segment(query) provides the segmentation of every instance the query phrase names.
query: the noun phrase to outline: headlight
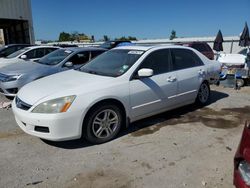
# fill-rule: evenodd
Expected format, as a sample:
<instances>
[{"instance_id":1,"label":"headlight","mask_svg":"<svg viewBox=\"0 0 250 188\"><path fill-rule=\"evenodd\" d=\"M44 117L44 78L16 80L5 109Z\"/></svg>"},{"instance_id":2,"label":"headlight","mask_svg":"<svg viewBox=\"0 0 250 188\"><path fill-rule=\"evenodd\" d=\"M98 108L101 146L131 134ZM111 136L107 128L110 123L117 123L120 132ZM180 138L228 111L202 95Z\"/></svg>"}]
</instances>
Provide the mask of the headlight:
<instances>
[{"instance_id":1,"label":"headlight","mask_svg":"<svg viewBox=\"0 0 250 188\"><path fill-rule=\"evenodd\" d=\"M243 180L246 184L247 185L249 186L250 184L250 165L245 161L241 161L239 164L239 165L238 169Z\"/></svg>"},{"instance_id":2,"label":"headlight","mask_svg":"<svg viewBox=\"0 0 250 188\"><path fill-rule=\"evenodd\" d=\"M34 113L59 113L66 112L69 108L74 100L76 96L65 96L67 97L63 97L47 101L42 103L35 107L32 111Z\"/></svg>"},{"instance_id":3,"label":"headlight","mask_svg":"<svg viewBox=\"0 0 250 188\"><path fill-rule=\"evenodd\" d=\"M17 80L23 75L9 75L5 77L2 81L4 82L8 82Z\"/></svg>"}]
</instances>

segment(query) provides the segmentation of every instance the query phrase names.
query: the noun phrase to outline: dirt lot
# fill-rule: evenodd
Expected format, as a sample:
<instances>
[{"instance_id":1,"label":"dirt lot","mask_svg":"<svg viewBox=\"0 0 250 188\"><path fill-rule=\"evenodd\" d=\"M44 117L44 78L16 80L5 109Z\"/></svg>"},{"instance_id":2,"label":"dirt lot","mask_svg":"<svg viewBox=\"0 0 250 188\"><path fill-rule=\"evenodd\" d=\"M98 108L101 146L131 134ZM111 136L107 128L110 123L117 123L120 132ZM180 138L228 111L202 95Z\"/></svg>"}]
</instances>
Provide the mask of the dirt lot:
<instances>
[{"instance_id":1,"label":"dirt lot","mask_svg":"<svg viewBox=\"0 0 250 188\"><path fill-rule=\"evenodd\" d=\"M194 188L205 187L232 188L233 157L241 135L244 119L249 118L250 104L250 88L242 88L239 92L230 88L212 87L212 96L210 105L199 109L192 105L169 112L164 113L135 123L127 130L122 132L118 139L101 145L90 145L80 140L56 143L43 141L38 138L30 136L22 132L15 123L11 110L0 110L0 187L106 187L110 188L127 187L159 187L178 188L185 187ZM1 96L0 101L7 100Z\"/></svg>"}]
</instances>

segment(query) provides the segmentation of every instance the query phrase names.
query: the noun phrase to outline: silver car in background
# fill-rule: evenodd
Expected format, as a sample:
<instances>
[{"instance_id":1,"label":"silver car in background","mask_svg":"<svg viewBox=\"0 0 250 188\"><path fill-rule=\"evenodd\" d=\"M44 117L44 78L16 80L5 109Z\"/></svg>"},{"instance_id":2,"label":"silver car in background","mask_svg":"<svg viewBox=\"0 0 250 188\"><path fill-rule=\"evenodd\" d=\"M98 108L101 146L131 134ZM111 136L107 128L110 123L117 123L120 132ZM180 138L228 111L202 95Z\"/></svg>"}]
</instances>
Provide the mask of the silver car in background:
<instances>
[{"instance_id":1,"label":"silver car in background","mask_svg":"<svg viewBox=\"0 0 250 188\"><path fill-rule=\"evenodd\" d=\"M36 61L48 54L58 49L59 49L59 47L49 46L31 46L19 50L13 53L12 53L6 57L0 58L0 68L16 63L25 62L30 60L32 61Z\"/></svg>"},{"instance_id":2,"label":"silver car in background","mask_svg":"<svg viewBox=\"0 0 250 188\"><path fill-rule=\"evenodd\" d=\"M59 49L45 56L36 62L29 61L17 63L1 68L0 69L0 93L4 94L5 96L14 97L21 87L28 83L46 76L71 69L76 69L95 57L106 51L105 49L99 48L82 48L77 47L71 48Z\"/></svg>"}]
</instances>

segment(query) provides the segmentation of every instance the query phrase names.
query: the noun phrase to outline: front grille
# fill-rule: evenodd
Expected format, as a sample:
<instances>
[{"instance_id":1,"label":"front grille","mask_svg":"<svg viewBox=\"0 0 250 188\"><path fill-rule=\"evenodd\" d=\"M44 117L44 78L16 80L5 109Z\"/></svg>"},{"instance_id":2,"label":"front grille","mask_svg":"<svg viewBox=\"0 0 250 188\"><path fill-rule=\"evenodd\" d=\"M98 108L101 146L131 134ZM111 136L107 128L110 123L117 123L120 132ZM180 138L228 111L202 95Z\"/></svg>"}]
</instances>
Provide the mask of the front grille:
<instances>
[{"instance_id":1,"label":"front grille","mask_svg":"<svg viewBox=\"0 0 250 188\"><path fill-rule=\"evenodd\" d=\"M26 111L30 109L32 106L33 105L30 105L22 101L20 98L16 97L15 101L17 108L19 108Z\"/></svg>"},{"instance_id":2,"label":"front grille","mask_svg":"<svg viewBox=\"0 0 250 188\"><path fill-rule=\"evenodd\" d=\"M18 88L10 88L12 89L7 89L6 91L11 94L17 94L18 90Z\"/></svg>"}]
</instances>

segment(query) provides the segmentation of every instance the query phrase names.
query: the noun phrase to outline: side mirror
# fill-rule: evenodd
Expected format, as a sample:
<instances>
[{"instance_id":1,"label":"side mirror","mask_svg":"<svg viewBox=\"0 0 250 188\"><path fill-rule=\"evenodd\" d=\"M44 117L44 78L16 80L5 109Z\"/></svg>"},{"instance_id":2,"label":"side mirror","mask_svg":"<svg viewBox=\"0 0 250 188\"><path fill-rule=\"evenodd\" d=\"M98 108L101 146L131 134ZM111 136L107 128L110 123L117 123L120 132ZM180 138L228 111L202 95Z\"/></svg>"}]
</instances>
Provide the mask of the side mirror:
<instances>
[{"instance_id":1,"label":"side mirror","mask_svg":"<svg viewBox=\"0 0 250 188\"><path fill-rule=\"evenodd\" d=\"M64 65L64 67L71 68L73 67L73 63L71 62L66 62Z\"/></svg>"},{"instance_id":2,"label":"side mirror","mask_svg":"<svg viewBox=\"0 0 250 188\"><path fill-rule=\"evenodd\" d=\"M21 57L19 58L23 59L27 59L27 55L21 55Z\"/></svg>"},{"instance_id":3,"label":"side mirror","mask_svg":"<svg viewBox=\"0 0 250 188\"><path fill-rule=\"evenodd\" d=\"M139 79L140 78L150 77L153 76L153 70L152 69L144 68L142 70L141 68L138 72Z\"/></svg>"}]
</instances>

